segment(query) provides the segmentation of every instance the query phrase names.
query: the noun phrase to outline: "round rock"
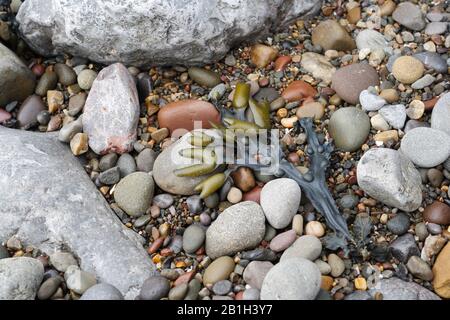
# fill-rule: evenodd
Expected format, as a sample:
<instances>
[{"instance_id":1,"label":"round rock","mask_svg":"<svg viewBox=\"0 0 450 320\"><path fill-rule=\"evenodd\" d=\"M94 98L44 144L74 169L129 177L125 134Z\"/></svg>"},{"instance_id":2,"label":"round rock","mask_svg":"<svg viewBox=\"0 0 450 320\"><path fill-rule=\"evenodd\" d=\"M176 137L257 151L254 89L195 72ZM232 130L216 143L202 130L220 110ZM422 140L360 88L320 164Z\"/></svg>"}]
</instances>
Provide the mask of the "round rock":
<instances>
[{"instance_id":1,"label":"round rock","mask_svg":"<svg viewBox=\"0 0 450 320\"><path fill-rule=\"evenodd\" d=\"M290 247L285 250L280 259L282 261L293 258L303 258L312 261L316 260L320 256L322 249L322 245L320 241L317 237L310 235L305 235L298 238Z\"/></svg>"},{"instance_id":2,"label":"round rock","mask_svg":"<svg viewBox=\"0 0 450 320\"><path fill-rule=\"evenodd\" d=\"M169 292L170 288L170 282L165 278L161 276L154 276L149 278L143 283L139 296L139 300L159 300L167 296Z\"/></svg>"},{"instance_id":3,"label":"round rock","mask_svg":"<svg viewBox=\"0 0 450 320\"><path fill-rule=\"evenodd\" d=\"M281 262L276 265L269 271L264 280L261 290L261 300L314 300L320 290L321 280L321 274L319 268L311 261L301 258L293 258Z\"/></svg>"},{"instance_id":4,"label":"round rock","mask_svg":"<svg viewBox=\"0 0 450 320\"><path fill-rule=\"evenodd\" d=\"M203 228L197 225L190 225L185 231L183 235L183 250L187 253L193 253L199 249L202 246L205 239L205 232Z\"/></svg>"},{"instance_id":5,"label":"round rock","mask_svg":"<svg viewBox=\"0 0 450 320\"><path fill-rule=\"evenodd\" d=\"M270 181L266 184L261 191L260 202L265 215L268 221L274 228L279 229L287 227L291 222L295 214L297 213L301 198L301 190L297 183L294 180L286 178L281 178Z\"/></svg>"},{"instance_id":6,"label":"round rock","mask_svg":"<svg viewBox=\"0 0 450 320\"><path fill-rule=\"evenodd\" d=\"M450 154L450 135L442 131L430 128L420 127L409 131L404 136L401 143L401 151L415 164L420 167L429 168L436 166L446 161Z\"/></svg>"},{"instance_id":7,"label":"round rock","mask_svg":"<svg viewBox=\"0 0 450 320\"><path fill-rule=\"evenodd\" d=\"M84 293L80 299L81 300L124 300L124 298L121 292L115 287L109 284L105 283L100 283L91 287Z\"/></svg>"},{"instance_id":8,"label":"round rock","mask_svg":"<svg viewBox=\"0 0 450 320\"><path fill-rule=\"evenodd\" d=\"M114 198L119 207L125 211L129 216L139 216L145 213L151 204L154 192L154 183L152 177L147 173L137 172L129 175L124 178L118 183L114 192Z\"/></svg>"}]
</instances>

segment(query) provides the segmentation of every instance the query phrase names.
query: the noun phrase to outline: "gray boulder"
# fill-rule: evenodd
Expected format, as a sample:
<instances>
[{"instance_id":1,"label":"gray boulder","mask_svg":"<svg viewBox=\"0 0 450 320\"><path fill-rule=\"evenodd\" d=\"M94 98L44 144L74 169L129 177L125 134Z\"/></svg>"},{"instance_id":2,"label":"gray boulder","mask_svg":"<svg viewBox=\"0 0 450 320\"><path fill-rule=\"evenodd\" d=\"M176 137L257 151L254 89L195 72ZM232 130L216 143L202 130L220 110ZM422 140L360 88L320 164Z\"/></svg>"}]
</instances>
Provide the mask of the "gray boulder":
<instances>
[{"instance_id":1,"label":"gray boulder","mask_svg":"<svg viewBox=\"0 0 450 320\"><path fill-rule=\"evenodd\" d=\"M402 153L395 150L384 148L375 148L366 152L360 160L357 166L357 178L359 186L370 196L386 204L408 212L418 209L422 202L421 179L419 172L414 166Z\"/></svg>"},{"instance_id":2,"label":"gray boulder","mask_svg":"<svg viewBox=\"0 0 450 320\"><path fill-rule=\"evenodd\" d=\"M27 66L10 50L0 42L0 106L4 106L10 102L15 101L23 101L34 92L35 84L35 76Z\"/></svg>"},{"instance_id":3,"label":"gray boulder","mask_svg":"<svg viewBox=\"0 0 450 320\"><path fill-rule=\"evenodd\" d=\"M78 161L71 153L68 147L57 140L57 134L44 134L8 129L0 126L0 189L0 242L5 241L15 234L25 246L30 245L38 248L50 255L64 248L69 248L78 260L82 269L95 274L99 281L110 283L119 289L127 299L132 299L137 295L144 280L153 274L153 266L141 244L141 238L135 233L125 227L110 209L108 203L98 191Z\"/></svg>"},{"instance_id":4,"label":"gray boulder","mask_svg":"<svg viewBox=\"0 0 450 320\"><path fill-rule=\"evenodd\" d=\"M8 258L0 260L0 300L33 300L35 297L44 276L44 268L42 264L39 260L26 257L20 257L18 258Z\"/></svg>"},{"instance_id":5,"label":"gray boulder","mask_svg":"<svg viewBox=\"0 0 450 320\"><path fill-rule=\"evenodd\" d=\"M133 66L178 64L193 65L209 63L223 58L232 46L244 40L254 40L299 18L314 15L320 8L322 1L318 0L249 0L245 1L235 0L212 1L208 0L126 0L122 1L112 0L82 0L78 1L66 0L28 0L22 5L17 17L20 24L20 31L30 46L39 53L46 56L64 53L85 57L97 62L108 64L118 62Z\"/></svg>"},{"instance_id":6,"label":"gray boulder","mask_svg":"<svg viewBox=\"0 0 450 320\"><path fill-rule=\"evenodd\" d=\"M392 277L394 278L380 280L374 287L369 290L369 293L373 298L377 292L381 293L383 296L383 300L441 300L436 294L414 282L407 282L402 280L398 278Z\"/></svg>"}]
</instances>

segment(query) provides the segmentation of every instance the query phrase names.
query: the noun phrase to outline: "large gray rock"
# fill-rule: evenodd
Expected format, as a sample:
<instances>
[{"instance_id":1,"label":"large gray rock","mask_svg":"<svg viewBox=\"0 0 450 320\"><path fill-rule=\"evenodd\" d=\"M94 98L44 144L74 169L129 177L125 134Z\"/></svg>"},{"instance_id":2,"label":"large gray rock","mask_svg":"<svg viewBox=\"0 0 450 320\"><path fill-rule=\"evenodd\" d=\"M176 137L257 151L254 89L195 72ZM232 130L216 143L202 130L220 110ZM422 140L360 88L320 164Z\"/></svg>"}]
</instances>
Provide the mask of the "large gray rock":
<instances>
[{"instance_id":1,"label":"large gray rock","mask_svg":"<svg viewBox=\"0 0 450 320\"><path fill-rule=\"evenodd\" d=\"M265 231L265 219L263 211L258 203L251 201L245 201L232 206L223 211L208 229L206 233L206 252L209 257L213 259L226 255L230 255L248 249L253 249L261 242L264 237Z\"/></svg>"},{"instance_id":2,"label":"large gray rock","mask_svg":"<svg viewBox=\"0 0 450 320\"><path fill-rule=\"evenodd\" d=\"M153 266L141 244L141 238L135 233L125 227L110 209L108 203L98 191L78 161L71 153L68 147L57 140L57 134L43 134L7 129L0 126L0 213L0 242L5 241L15 234L24 245L32 245L49 254L68 247L77 258L83 270L94 273L99 281L110 283L119 289L127 299L132 299L137 295L144 280L153 274Z\"/></svg>"},{"instance_id":3,"label":"large gray rock","mask_svg":"<svg viewBox=\"0 0 450 320\"><path fill-rule=\"evenodd\" d=\"M35 297L44 276L44 268L41 262L36 259L25 257L20 257L18 258L8 258L0 260L0 300L33 300Z\"/></svg>"},{"instance_id":4,"label":"large gray rock","mask_svg":"<svg viewBox=\"0 0 450 320\"><path fill-rule=\"evenodd\" d=\"M436 294L414 282L407 282L402 280L398 278L392 277L394 278L380 280L375 286L368 291L373 298L378 291L383 295L383 300L441 300Z\"/></svg>"},{"instance_id":5,"label":"large gray rock","mask_svg":"<svg viewBox=\"0 0 450 320\"><path fill-rule=\"evenodd\" d=\"M0 106L4 106L10 102L15 101L23 101L34 92L35 84L35 76L27 66L10 50L2 44L0 42Z\"/></svg>"},{"instance_id":6,"label":"large gray rock","mask_svg":"<svg viewBox=\"0 0 450 320\"><path fill-rule=\"evenodd\" d=\"M386 204L408 212L418 209L422 202L421 179L419 172L414 166L412 162L401 153L393 149L381 148L374 148L366 152L360 160L357 167L357 178L359 186L370 196Z\"/></svg>"},{"instance_id":7,"label":"large gray rock","mask_svg":"<svg viewBox=\"0 0 450 320\"><path fill-rule=\"evenodd\" d=\"M87 133L89 137L89 145L93 151L99 154L104 154L113 152L122 154L131 151L136 140L137 136L137 129L140 111L138 94L135 82L125 66L119 63L116 63L102 70L98 75L92 86L84 107L83 118L83 132Z\"/></svg>"},{"instance_id":8,"label":"large gray rock","mask_svg":"<svg viewBox=\"0 0 450 320\"><path fill-rule=\"evenodd\" d=\"M20 24L20 31L32 48L42 55L53 55L59 53L69 53L73 55L86 57L94 61L108 64L119 61L125 64L139 66L180 64L193 65L213 62L224 57L232 46L243 40L253 40L298 18L312 15L319 10L322 0L293 0L289 1L279 0L224 0L220 1L200 0L84 0L77 1L67 0L28 0L22 5L17 17Z\"/></svg>"}]
</instances>

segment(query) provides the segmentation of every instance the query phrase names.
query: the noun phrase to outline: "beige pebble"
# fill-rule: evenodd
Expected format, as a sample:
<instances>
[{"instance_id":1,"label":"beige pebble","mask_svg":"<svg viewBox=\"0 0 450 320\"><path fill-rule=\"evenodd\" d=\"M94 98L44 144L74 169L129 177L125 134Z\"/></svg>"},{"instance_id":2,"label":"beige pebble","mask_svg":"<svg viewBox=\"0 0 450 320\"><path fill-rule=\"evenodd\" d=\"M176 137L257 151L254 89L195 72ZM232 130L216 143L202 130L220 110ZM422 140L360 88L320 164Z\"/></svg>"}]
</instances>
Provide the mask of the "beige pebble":
<instances>
[{"instance_id":1,"label":"beige pebble","mask_svg":"<svg viewBox=\"0 0 450 320\"><path fill-rule=\"evenodd\" d=\"M53 113L59 110L59 108L63 105L64 101L64 97L62 92L57 90L49 90L48 92L47 90L47 95L48 109L50 113Z\"/></svg>"},{"instance_id":2,"label":"beige pebble","mask_svg":"<svg viewBox=\"0 0 450 320\"><path fill-rule=\"evenodd\" d=\"M424 44L423 46L426 51L431 52L436 52L436 46L433 41L429 41L425 43Z\"/></svg>"},{"instance_id":3,"label":"beige pebble","mask_svg":"<svg viewBox=\"0 0 450 320\"><path fill-rule=\"evenodd\" d=\"M380 218L380 223L385 224L387 223L388 219L388 215L385 213L383 213Z\"/></svg>"},{"instance_id":4,"label":"beige pebble","mask_svg":"<svg viewBox=\"0 0 450 320\"><path fill-rule=\"evenodd\" d=\"M389 130L377 134L374 136L374 140L378 142L382 142L385 143L391 140L397 142L399 138L397 130Z\"/></svg>"},{"instance_id":5,"label":"beige pebble","mask_svg":"<svg viewBox=\"0 0 450 320\"><path fill-rule=\"evenodd\" d=\"M390 0L386 0L380 7L380 16L390 16L394 11L396 7L396 5L394 1Z\"/></svg>"},{"instance_id":6,"label":"beige pebble","mask_svg":"<svg viewBox=\"0 0 450 320\"><path fill-rule=\"evenodd\" d=\"M376 130L382 131L386 131L389 130L390 126L389 125L386 121L380 114L377 114L370 119L372 127Z\"/></svg>"},{"instance_id":7,"label":"beige pebble","mask_svg":"<svg viewBox=\"0 0 450 320\"><path fill-rule=\"evenodd\" d=\"M419 60L413 57L409 56L403 56L396 59L394 63L392 68L392 72L395 78L399 81L404 84L410 84L421 78L424 72L424 67L423 63Z\"/></svg>"},{"instance_id":8,"label":"beige pebble","mask_svg":"<svg viewBox=\"0 0 450 320\"><path fill-rule=\"evenodd\" d=\"M398 92L394 89L385 89L380 92L380 97L384 98L388 103L393 103L399 100L399 96Z\"/></svg>"},{"instance_id":9,"label":"beige pebble","mask_svg":"<svg viewBox=\"0 0 450 320\"><path fill-rule=\"evenodd\" d=\"M296 233L298 236L302 236L303 234L303 219L302 215L298 214L297 214L293 217L292 224L292 228Z\"/></svg>"},{"instance_id":10,"label":"beige pebble","mask_svg":"<svg viewBox=\"0 0 450 320\"><path fill-rule=\"evenodd\" d=\"M311 221L307 223L305 228L305 232L307 235L311 235L315 236L319 238L323 236L325 234L325 230L323 226L320 222L316 221Z\"/></svg>"},{"instance_id":11,"label":"beige pebble","mask_svg":"<svg viewBox=\"0 0 450 320\"><path fill-rule=\"evenodd\" d=\"M229 191L227 196L227 200L231 203L234 204L239 203L242 199L243 195L241 190L235 187L232 187Z\"/></svg>"},{"instance_id":12,"label":"beige pebble","mask_svg":"<svg viewBox=\"0 0 450 320\"><path fill-rule=\"evenodd\" d=\"M151 138L157 142L155 143L159 143L169 136L169 130L166 128L162 128L157 130L152 133L151 134Z\"/></svg>"},{"instance_id":13,"label":"beige pebble","mask_svg":"<svg viewBox=\"0 0 450 320\"><path fill-rule=\"evenodd\" d=\"M288 118L284 118L280 121L283 127L288 128L293 128L294 124L298 121L298 117L296 116L295 116Z\"/></svg>"},{"instance_id":14,"label":"beige pebble","mask_svg":"<svg viewBox=\"0 0 450 320\"><path fill-rule=\"evenodd\" d=\"M86 153L88 150L88 135L85 133L77 133L72 139L70 142L70 147L72 151L73 154L77 156Z\"/></svg>"},{"instance_id":15,"label":"beige pebble","mask_svg":"<svg viewBox=\"0 0 450 320\"><path fill-rule=\"evenodd\" d=\"M414 119L415 120L419 119L423 116L425 109L425 105L422 101L418 100L413 100L409 105L409 106L406 110L407 115L410 119Z\"/></svg>"},{"instance_id":16,"label":"beige pebble","mask_svg":"<svg viewBox=\"0 0 450 320\"><path fill-rule=\"evenodd\" d=\"M168 223L164 223L159 226L159 232L161 237L167 237L169 235L170 227Z\"/></svg>"}]
</instances>

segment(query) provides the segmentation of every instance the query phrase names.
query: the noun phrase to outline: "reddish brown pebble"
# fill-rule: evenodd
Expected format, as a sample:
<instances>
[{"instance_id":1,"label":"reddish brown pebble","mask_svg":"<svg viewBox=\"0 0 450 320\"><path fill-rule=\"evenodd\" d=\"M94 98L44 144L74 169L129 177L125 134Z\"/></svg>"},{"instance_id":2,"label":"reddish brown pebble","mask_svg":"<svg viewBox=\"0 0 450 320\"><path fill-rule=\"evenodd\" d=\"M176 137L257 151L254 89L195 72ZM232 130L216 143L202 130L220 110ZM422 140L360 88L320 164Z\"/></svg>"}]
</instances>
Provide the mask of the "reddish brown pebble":
<instances>
[{"instance_id":1,"label":"reddish brown pebble","mask_svg":"<svg viewBox=\"0 0 450 320\"><path fill-rule=\"evenodd\" d=\"M244 291L239 291L241 292L236 293L235 298L235 300L243 300L243 295Z\"/></svg>"},{"instance_id":2,"label":"reddish brown pebble","mask_svg":"<svg viewBox=\"0 0 450 320\"><path fill-rule=\"evenodd\" d=\"M260 186L256 186L250 191L244 194L243 197L242 201L253 201L259 204L260 202L260 196L262 188Z\"/></svg>"},{"instance_id":3,"label":"reddish brown pebble","mask_svg":"<svg viewBox=\"0 0 450 320\"><path fill-rule=\"evenodd\" d=\"M289 84L287 88L283 91L282 96L285 100L290 102L293 101L299 101L308 97L314 97L317 93L316 89L309 84L301 80L297 80Z\"/></svg>"},{"instance_id":4,"label":"reddish brown pebble","mask_svg":"<svg viewBox=\"0 0 450 320\"><path fill-rule=\"evenodd\" d=\"M300 158L296 152L292 152L287 156L287 160L293 164L297 166L300 164Z\"/></svg>"},{"instance_id":5,"label":"reddish brown pebble","mask_svg":"<svg viewBox=\"0 0 450 320\"><path fill-rule=\"evenodd\" d=\"M210 103L204 101L191 99L190 99L169 103L158 112L158 120L160 128L168 128L172 135L176 129L183 129L187 131L192 131L194 128L194 121L199 122L200 128L206 129L211 128L210 122L219 123L220 121L220 115L216 108Z\"/></svg>"},{"instance_id":6,"label":"reddish brown pebble","mask_svg":"<svg viewBox=\"0 0 450 320\"><path fill-rule=\"evenodd\" d=\"M260 87L264 87L268 86L270 82L268 78L260 78L258 82Z\"/></svg>"},{"instance_id":7,"label":"reddish brown pebble","mask_svg":"<svg viewBox=\"0 0 450 320\"><path fill-rule=\"evenodd\" d=\"M432 99L425 101L423 101L425 106L425 111L430 111L432 110L439 99L439 97L433 97Z\"/></svg>"},{"instance_id":8,"label":"reddish brown pebble","mask_svg":"<svg viewBox=\"0 0 450 320\"><path fill-rule=\"evenodd\" d=\"M248 192L249 191L255 187L256 183L253 173L251 169L246 167L240 167L234 172L233 172L231 176L232 176L235 186L244 192Z\"/></svg>"},{"instance_id":9,"label":"reddish brown pebble","mask_svg":"<svg viewBox=\"0 0 450 320\"><path fill-rule=\"evenodd\" d=\"M34 74L38 77L42 76L43 75L45 71L45 67L41 64L36 64L31 68L33 69L31 69Z\"/></svg>"},{"instance_id":10,"label":"reddish brown pebble","mask_svg":"<svg viewBox=\"0 0 450 320\"><path fill-rule=\"evenodd\" d=\"M160 255L165 257L169 256L173 254L173 250L169 248L165 248L160 251Z\"/></svg>"},{"instance_id":11,"label":"reddish brown pebble","mask_svg":"<svg viewBox=\"0 0 450 320\"><path fill-rule=\"evenodd\" d=\"M423 213L423 217L425 221L437 224L444 225L449 225L450 223L450 206L447 205L438 201L434 201L431 205L428 205L425 209Z\"/></svg>"},{"instance_id":12,"label":"reddish brown pebble","mask_svg":"<svg viewBox=\"0 0 450 320\"><path fill-rule=\"evenodd\" d=\"M153 243L148 249L148 253L151 254L155 253L162 245L164 241L164 238L161 237L161 238L156 239Z\"/></svg>"},{"instance_id":13,"label":"reddish brown pebble","mask_svg":"<svg viewBox=\"0 0 450 320\"><path fill-rule=\"evenodd\" d=\"M286 66L292 61L292 58L289 56L280 56L275 60L274 67L275 71L281 71L285 70Z\"/></svg>"},{"instance_id":14,"label":"reddish brown pebble","mask_svg":"<svg viewBox=\"0 0 450 320\"><path fill-rule=\"evenodd\" d=\"M195 274L195 270L187 272L186 273L180 276L175 280L174 285L175 287L186 283L186 284L190 282L193 278Z\"/></svg>"}]
</instances>

